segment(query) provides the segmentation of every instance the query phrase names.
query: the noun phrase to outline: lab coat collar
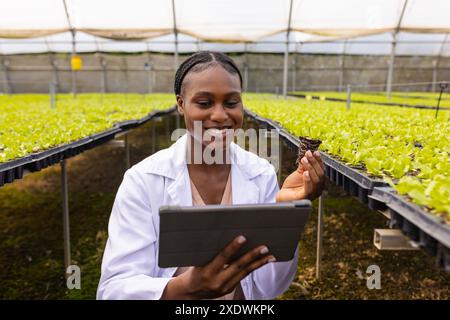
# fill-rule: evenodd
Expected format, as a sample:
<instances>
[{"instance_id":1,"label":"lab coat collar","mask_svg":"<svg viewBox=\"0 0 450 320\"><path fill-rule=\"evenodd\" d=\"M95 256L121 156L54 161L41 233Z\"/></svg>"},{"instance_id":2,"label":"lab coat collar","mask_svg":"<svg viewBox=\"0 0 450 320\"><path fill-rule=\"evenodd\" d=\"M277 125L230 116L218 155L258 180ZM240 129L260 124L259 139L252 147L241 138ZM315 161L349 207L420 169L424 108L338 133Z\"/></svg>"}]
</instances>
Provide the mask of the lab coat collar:
<instances>
[{"instance_id":1,"label":"lab coat collar","mask_svg":"<svg viewBox=\"0 0 450 320\"><path fill-rule=\"evenodd\" d=\"M145 172L164 176L170 179L168 183L167 190L175 205L192 205L192 193L190 187L190 183L186 160L186 154L188 138L187 133L181 137L170 147L157 153L151 157L153 161L148 161L145 168ZM232 191L233 204L258 203L259 199L259 189L253 179L264 172L267 168L266 166L257 164L261 159L255 155L251 154L232 142L230 148Z\"/></svg>"}]
</instances>

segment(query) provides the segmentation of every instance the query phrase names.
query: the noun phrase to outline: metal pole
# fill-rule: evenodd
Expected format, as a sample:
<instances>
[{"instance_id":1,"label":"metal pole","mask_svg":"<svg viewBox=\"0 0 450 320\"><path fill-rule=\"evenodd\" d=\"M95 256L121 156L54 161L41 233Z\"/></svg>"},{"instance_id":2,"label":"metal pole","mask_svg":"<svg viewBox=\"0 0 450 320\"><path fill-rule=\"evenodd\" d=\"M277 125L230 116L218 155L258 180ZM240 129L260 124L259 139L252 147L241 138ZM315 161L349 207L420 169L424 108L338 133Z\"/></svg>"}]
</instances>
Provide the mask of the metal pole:
<instances>
[{"instance_id":1,"label":"metal pole","mask_svg":"<svg viewBox=\"0 0 450 320\"><path fill-rule=\"evenodd\" d=\"M65 12L68 25L71 33L72 51L71 57L75 56L76 54L76 40L75 38L76 32L71 23L70 17L67 5L66 0L62 0L64 5ZM77 90L76 83L76 75L75 71L71 68L72 88L72 93L74 98L76 95Z\"/></svg>"},{"instance_id":2,"label":"metal pole","mask_svg":"<svg viewBox=\"0 0 450 320\"><path fill-rule=\"evenodd\" d=\"M448 87L448 83L444 83L444 82L440 84L440 92L437 105L436 109L435 118L436 120L437 118L439 109L442 95L443 91Z\"/></svg>"},{"instance_id":3,"label":"metal pole","mask_svg":"<svg viewBox=\"0 0 450 320\"><path fill-rule=\"evenodd\" d=\"M153 67L151 63L150 49L149 46L148 42L144 42L146 43L147 53L146 51L147 63L146 61L147 67L146 66L147 76L147 89L148 93L152 93L153 92L153 88L152 73Z\"/></svg>"},{"instance_id":4,"label":"metal pole","mask_svg":"<svg viewBox=\"0 0 450 320\"><path fill-rule=\"evenodd\" d=\"M392 91L393 73L394 70L395 54L396 49L398 32L399 32L404 14L409 0L405 0L402 9L396 28L393 34L393 39L389 62L387 80L386 89L387 99L390 100Z\"/></svg>"},{"instance_id":5,"label":"metal pole","mask_svg":"<svg viewBox=\"0 0 450 320\"><path fill-rule=\"evenodd\" d=\"M101 61L100 61L102 69L102 84L101 82L102 89L102 93L104 93L108 92L107 72L107 63L103 56L100 57Z\"/></svg>"},{"instance_id":6,"label":"metal pole","mask_svg":"<svg viewBox=\"0 0 450 320\"><path fill-rule=\"evenodd\" d=\"M125 134L125 138L124 136L125 142L125 159L126 169L129 169L131 167L130 156L130 147L128 134Z\"/></svg>"},{"instance_id":7,"label":"metal pole","mask_svg":"<svg viewBox=\"0 0 450 320\"><path fill-rule=\"evenodd\" d=\"M284 54L283 76L283 89L282 87L283 93L283 98L286 98L287 94L288 78L288 58L289 52L288 54L289 46L289 42L287 39L286 44L286 46Z\"/></svg>"},{"instance_id":8,"label":"metal pole","mask_svg":"<svg viewBox=\"0 0 450 320\"><path fill-rule=\"evenodd\" d=\"M339 92L342 92L344 80L345 70L345 58L347 46L347 40L348 42L347 38L344 43L343 50L342 55L341 53L340 65L339 84L338 83L339 88Z\"/></svg>"},{"instance_id":9,"label":"metal pole","mask_svg":"<svg viewBox=\"0 0 450 320\"><path fill-rule=\"evenodd\" d=\"M175 0L172 0L172 6L173 22L173 26L175 41L174 46L175 44L174 59L174 70L176 71L178 67L178 34L176 20L176 19Z\"/></svg>"},{"instance_id":10,"label":"metal pole","mask_svg":"<svg viewBox=\"0 0 450 320\"><path fill-rule=\"evenodd\" d=\"M392 91L392 87L393 73L395 56L396 44L396 39L397 35L395 33L394 37L394 41L393 39L388 68L386 91L387 99L390 100Z\"/></svg>"},{"instance_id":11,"label":"metal pole","mask_svg":"<svg viewBox=\"0 0 450 320\"><path fill-rule=\"evenodd\" d=\"M98 57L99 62L102 70L101 79L101 90L102 94L106 93L107 91L107 73L106 75L107 69L107 65L106 60L105 60L103 55L100 51L100 47L96 36L94 36L94 39L96 47L96 54Z\"/></svg>"},{"instance_id":12,"label":"metal pole","mask_svg":"<svg viewBox=\"0 0 450 320\"><path fill-rule=\"evenodd\" d=\"M61 169L61 181L63 200L63 226L64 248L64 256L65 274L67 277L67 269L72 263L71 259L70 240L70 230L69 215L68 192L67 179L66 160L64 159L60 161Z\"/></svg>"},{"instance_id":13,"label":"metal pole","mask_svg":"<svg viewBox=\"0 0 450 320\"><path fill-rule=\"evenodd\" d=\"M128 98L129 88L129 80L128 67L127 58L125 57L123 57L123 62L125 78L125 86L126 98Z\"/></svg>"},{"instance_id":14,"label":"metal pole","mask_svg":"<svg viewBox=\"0 0 450 320\"><path fill-rule=\"evenodd\" d=\"M437 59L432 62L433 67L432 74L432 81L431 92L436 92L437 73L437 71L438 61Z\"/></svg>"},{"instance_id":15,"label":"metal pole","mask_svg":"<svg viewBox=\"0 0 450 320\"><path fill-rule=\"evenodd\" d=\"M445 34L444 38L441 44L438 54L436 58L433 62L432 84L432 86L431 91L434 92L436 91L436 84L438 80L437 77L438 69L443 52L448 36L448 34Z\"/></svg>"},{"instance_id":16,"label":"metal pole","mask_svg":"<svg viewBox=\"0 0 450 320\"><path fill-rule=\"evenodd\" d=\"M295 54L293 63L292 84L292 91L296 91L296 80L297 74L298 56L298 43L296 43L295 46L295 50L294 54Z\"/></svg>"},{"instance_id":17,"label":"metal pole","mask_svg":"<svg viewBox=\"0 0 450 320\"><path fill-rule=\"evenodd\" d=\"M49 84L50 102L51 109L55 108L55 99L56 87L55 83L51 82Z\"/></svg>"},{"instance_id":18,"label":"metal pole","mask_svg":"<svg viewBox=\"0 0 450 320\"><path fill-rule=\"evenodd\" d=\"M73 97L75 97L77 93L77 78L76 71L72 69L71 72L72 87L72 91ZM76 55L76 51L75 36L75 31L73 31L71 32L72 36L72 53L71 55L72 57Z\"/></svg>"},{"instance_id":19,"label":"metal pole","mask_svg":"<svg viewBox=\"0 0 450 320\"><path fill-rule=\"evenodd\" d=\"M44 40L47 48L49 60L51 66L53 71L53 81L51 82L55 83L56 87L60 90L60 84L56 62L54 59L54 58L50 45L49 45L47 37L44 37Z\"/></svg>"},{"instance_id":20,"label":"metal pole","mask_svg":"<svg viewBox=\"0 0 450 320\"><path fill-rule=\"evenodd\" d=\"M291 26L292 10L293 0L290 1L290 2L288 23L286 37L286 46L284 56L283 78L283 98L286 98L287 94L288 78L288 68L289 48L289 42Z\"/></svg>"},{"instance_id":21,"label":"metal pole","mask_svg":"<svg viewBox=\"0 0 450 320\"><path fill-rule=\"evenodd\" d=\"M323 218L324 196L323 194L319 197L318 202L318 216L317 237L316 259L316 279L320 278L321 267L321 263L323 252Z\"/></svg>"},{"instance_id":22,"label":"metal pole","mask_svg":"<svg viewBox=\"0 0 450 320\"><path fill-rule=\"evenodd\" d=\"M9 61L5 59L2 58L1 63L1 65L3 70L4 78L3 76L4 82L3 80L4 92L7 93L9 96L13 92L11 83L10 82L8 72Z\"/></svg>"},{"instance_id":23,"label":"metal pole","mask_svg":"<svg viewBox=\"0 0 450 320\"><path fill-rule=\"evenodd\" d=\"M351 85L348 84L347 87L347 109L350 110L351 106L351 91L352 93Z\"/></svg>"}]
</instances>

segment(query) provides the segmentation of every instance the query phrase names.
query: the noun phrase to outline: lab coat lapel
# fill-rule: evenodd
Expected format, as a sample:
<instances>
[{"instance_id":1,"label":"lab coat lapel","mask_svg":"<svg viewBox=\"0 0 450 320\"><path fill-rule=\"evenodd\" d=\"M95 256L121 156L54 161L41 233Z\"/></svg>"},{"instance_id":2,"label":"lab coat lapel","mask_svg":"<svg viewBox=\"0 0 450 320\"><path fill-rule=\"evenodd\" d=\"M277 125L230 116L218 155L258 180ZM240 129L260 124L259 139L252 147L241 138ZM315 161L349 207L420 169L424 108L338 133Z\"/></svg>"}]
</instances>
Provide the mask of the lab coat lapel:
<instances>
[{"instance_id":1,"label":"lab coat lapel","mask_svg":"<svg viewBox=\"0 0 450 320\"><path fill-rule=\"evenodd\" d=\"M233 204L254 204L259 202L259 189L255 182L252 180L253 176L249 169L250 167L244 162L241 166L241 162L237 159L242 159L239 154L241 152L245 152L245 151L238 149L236 145L232 142L231 149L231 167L232 189L232 196Z\"/></svg>"},{"instance_id":2,"label":"lab coat lapel","mask_svg":"<svg viewBox=\"0 0 450 320\"><path fill-rule=\"evenodd\" d=\"M187 168L180 171L175 180L170 180L168 184L167 191L172 201L172 205L188 206L192 204L192 197L189 179Z\"/></svg>"},{"instance_id":3,"label":"lab coat lapel","mask_svg":"<svg viewBox=\"0 0 450 320\"><path fill-rule=\"evenodd\" d=\"M175 146L171 161L173 166L173 172L177 173L174 179L169 179L168 183L167 192L172 201L171 202L172 205L188 206L192 204L192 196L188 171L187 169L186 158L187 137L188 136L184 135L176 146Z\"/></svg>"}]
</instances>

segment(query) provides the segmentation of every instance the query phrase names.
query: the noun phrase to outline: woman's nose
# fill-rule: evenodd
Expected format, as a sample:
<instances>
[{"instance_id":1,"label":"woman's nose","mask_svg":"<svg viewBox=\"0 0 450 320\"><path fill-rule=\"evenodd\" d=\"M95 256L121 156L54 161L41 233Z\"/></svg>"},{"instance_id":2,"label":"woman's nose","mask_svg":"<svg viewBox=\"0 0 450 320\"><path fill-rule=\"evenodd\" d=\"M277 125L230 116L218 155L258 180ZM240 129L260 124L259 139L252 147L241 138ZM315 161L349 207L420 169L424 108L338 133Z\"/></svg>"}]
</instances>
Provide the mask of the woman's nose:
<instances>
[{"instance_id":1,"label":"woman's nose","mask_svg":"<svg viewBox=\"0 0 450 320\"><path fill-rule=\"evenodd\" d=\"M222 105L218 104L216 104L212 109L212 114L211 112L210 118L212 121L219 122L225 122L229 117L226 111Z\"/></svg>"}]
</instances>

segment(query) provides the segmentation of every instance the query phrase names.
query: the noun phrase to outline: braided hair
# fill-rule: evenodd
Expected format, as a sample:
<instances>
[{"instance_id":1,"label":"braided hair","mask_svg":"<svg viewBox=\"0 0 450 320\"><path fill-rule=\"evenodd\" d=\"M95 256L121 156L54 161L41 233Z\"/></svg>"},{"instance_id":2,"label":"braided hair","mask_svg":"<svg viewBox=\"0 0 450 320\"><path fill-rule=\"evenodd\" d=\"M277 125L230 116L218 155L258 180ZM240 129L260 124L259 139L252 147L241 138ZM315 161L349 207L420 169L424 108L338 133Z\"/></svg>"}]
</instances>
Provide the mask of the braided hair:
<instances>
[{"instance_id":1,"label":"braided hair","mask_svg":"<svg viewBox=\"0 0 450 320\"><path fill-rule=\"evenodd\" d=\"M191 56L180 65L176 73L175 77L174 90L176 95L180 95L182 91L183 87L183 81L186 76L189 72L200 72L209 68L216 65L219 65L232 74L236 74L240 77L241 89L242 87L242 76L237 66L231 58L225 54L220 52L200 51Z\"/></svg>"}]
</instances>

